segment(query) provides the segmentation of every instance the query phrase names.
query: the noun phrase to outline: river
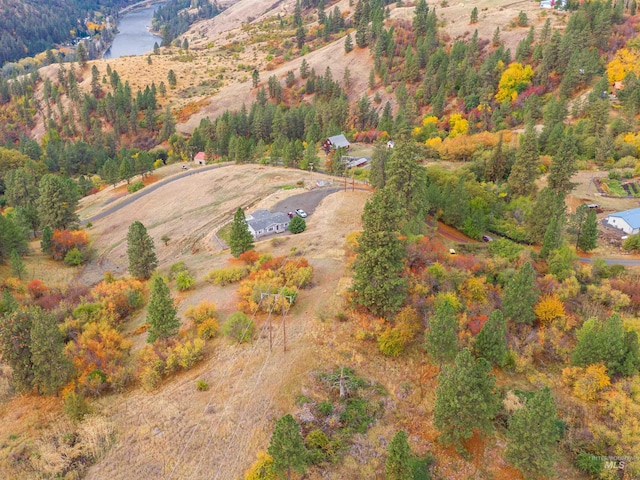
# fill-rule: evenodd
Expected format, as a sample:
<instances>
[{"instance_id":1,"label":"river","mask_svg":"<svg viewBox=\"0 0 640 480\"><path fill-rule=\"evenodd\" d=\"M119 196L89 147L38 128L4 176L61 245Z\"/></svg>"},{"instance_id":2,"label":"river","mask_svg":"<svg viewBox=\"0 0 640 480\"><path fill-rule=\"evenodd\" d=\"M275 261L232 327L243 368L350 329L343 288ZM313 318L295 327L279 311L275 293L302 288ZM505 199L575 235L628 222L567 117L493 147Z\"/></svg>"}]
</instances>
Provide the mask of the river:
<instances>
[{"instance_id":1,"label":"river","mask_svg":"<svg viewBox=\"0 0 640 480\"><path fill-rule=\"evenodd\" d=\"M135 10L125 14L118 22L118 31L110 48L104 53L103 58L116 58L124 56L139 55L152 51L155 43L161 44L161 37L149 32L154 11L165 2L159 2L150 6Z\"/></svg>"}]
</instances>

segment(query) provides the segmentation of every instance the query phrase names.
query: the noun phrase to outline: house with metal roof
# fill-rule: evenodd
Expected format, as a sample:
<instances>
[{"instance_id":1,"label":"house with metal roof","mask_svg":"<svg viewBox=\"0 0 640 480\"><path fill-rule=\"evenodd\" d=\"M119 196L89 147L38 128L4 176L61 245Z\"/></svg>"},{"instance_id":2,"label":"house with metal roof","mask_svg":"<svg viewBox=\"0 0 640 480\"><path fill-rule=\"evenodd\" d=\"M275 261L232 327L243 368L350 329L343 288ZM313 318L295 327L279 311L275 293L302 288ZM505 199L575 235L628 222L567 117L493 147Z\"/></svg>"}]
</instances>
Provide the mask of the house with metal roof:
<instances>
[{"instance_id":1,"label":"house with metal roof","mask_svg":"<svg viewBox=\"0 0 640 480\"><path fill-rule=\"evenodd\" d=\"M629 235L640 233L640 208L623 211L610 214L607 218L607 224L611 225Z\"/></svg>"},{"instance_id":2,"label":"house with metal roof","mask_svg":"<svg viewBox=\"0 0 640 480\"><path fill-rule=\"evenodd\" d=\"M347 150L350 148L350 143L343 134L339 134L341 135L337 135L329 137L324 141L322 147L326 154L332 149L343 148Z\"/></svg>"},{"instance_id":3,"label":"house with metal roof","mask_svg":"<svg viewBox=\"0 0 640 480\"><path fill-rule=\"evenodd\" d=\"M267 210L257 210L246 217L247 224L250 232L254 238L258 238L262 236L269 235L275 233L281 233L287 230L290 220L290 218L285 213L279 212L273 213Z\"/></svg>"}]
</instances>

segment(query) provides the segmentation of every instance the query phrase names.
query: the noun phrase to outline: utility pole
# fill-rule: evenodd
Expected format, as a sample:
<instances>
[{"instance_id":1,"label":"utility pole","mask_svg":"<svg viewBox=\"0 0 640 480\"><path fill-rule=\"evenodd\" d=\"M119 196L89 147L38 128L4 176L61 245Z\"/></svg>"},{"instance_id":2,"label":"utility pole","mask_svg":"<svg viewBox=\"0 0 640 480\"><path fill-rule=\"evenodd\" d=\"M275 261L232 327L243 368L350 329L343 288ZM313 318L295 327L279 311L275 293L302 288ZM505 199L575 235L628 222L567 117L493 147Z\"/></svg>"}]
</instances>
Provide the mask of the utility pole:
<instances>
[{"instance_id":1,"label":"utility pole","mask_svg":"<svg viewBox=\"0 0 640 480\"><path fill-rule=\"evenodd\" d=\"M289 301L289 306L292 305L294 297L291 295L283 295L283 290L281 290L281 293L275 293L261 292L261 300L267 297L274 297L276 301L282 296ZM282 304L283 328L284 346L284 350L282 350L286 352L286 314L284 302ZM273 310L273 305L269 313L269 334L270 350L272 350L272 327L271 318Z\"/></svg>"}]
</instances>

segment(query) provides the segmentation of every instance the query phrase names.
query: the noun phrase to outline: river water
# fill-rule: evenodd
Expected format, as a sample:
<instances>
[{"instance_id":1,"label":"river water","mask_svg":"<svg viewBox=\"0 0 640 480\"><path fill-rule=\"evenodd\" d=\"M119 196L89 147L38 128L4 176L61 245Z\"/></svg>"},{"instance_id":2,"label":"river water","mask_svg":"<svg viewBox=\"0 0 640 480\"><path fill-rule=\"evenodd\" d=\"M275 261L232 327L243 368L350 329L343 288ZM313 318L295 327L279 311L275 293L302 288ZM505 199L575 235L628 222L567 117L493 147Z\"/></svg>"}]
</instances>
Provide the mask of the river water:
<instances>
[{"instance_id":1,"label":"river water","mask_svg":"<svg viewBox=\"0 0 640 480\"><path fill-rule=\"evenodd\" d=\"M165 2L159 2L150 6L127 13L118 21L118 31L110 48L104 53L103 58L116 58L124 56L137 55L141 55L149 52L153 50L154 43L161 44L161 37L149 32L154 11Z\"/></svg>"}]
</instances>

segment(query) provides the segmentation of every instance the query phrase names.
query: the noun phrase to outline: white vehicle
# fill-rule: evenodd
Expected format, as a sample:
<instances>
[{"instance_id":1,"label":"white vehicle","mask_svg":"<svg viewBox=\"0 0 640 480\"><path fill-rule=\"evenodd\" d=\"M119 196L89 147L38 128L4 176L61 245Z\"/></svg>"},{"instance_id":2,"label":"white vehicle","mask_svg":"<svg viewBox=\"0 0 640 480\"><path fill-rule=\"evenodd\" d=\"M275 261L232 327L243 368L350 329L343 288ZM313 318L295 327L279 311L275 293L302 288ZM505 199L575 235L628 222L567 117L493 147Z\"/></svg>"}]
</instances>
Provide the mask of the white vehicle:
<instances>
[{"instance_id":1,"label":"white vehicle","mask_svg":"<svg viewBox=\"0 0 640 480\"><path fill-rule=\"evenodd\" d=\"M302 218L305 218L309 215L302 209L296 209L296 214Z\"/></svg>"}]
</instances>

